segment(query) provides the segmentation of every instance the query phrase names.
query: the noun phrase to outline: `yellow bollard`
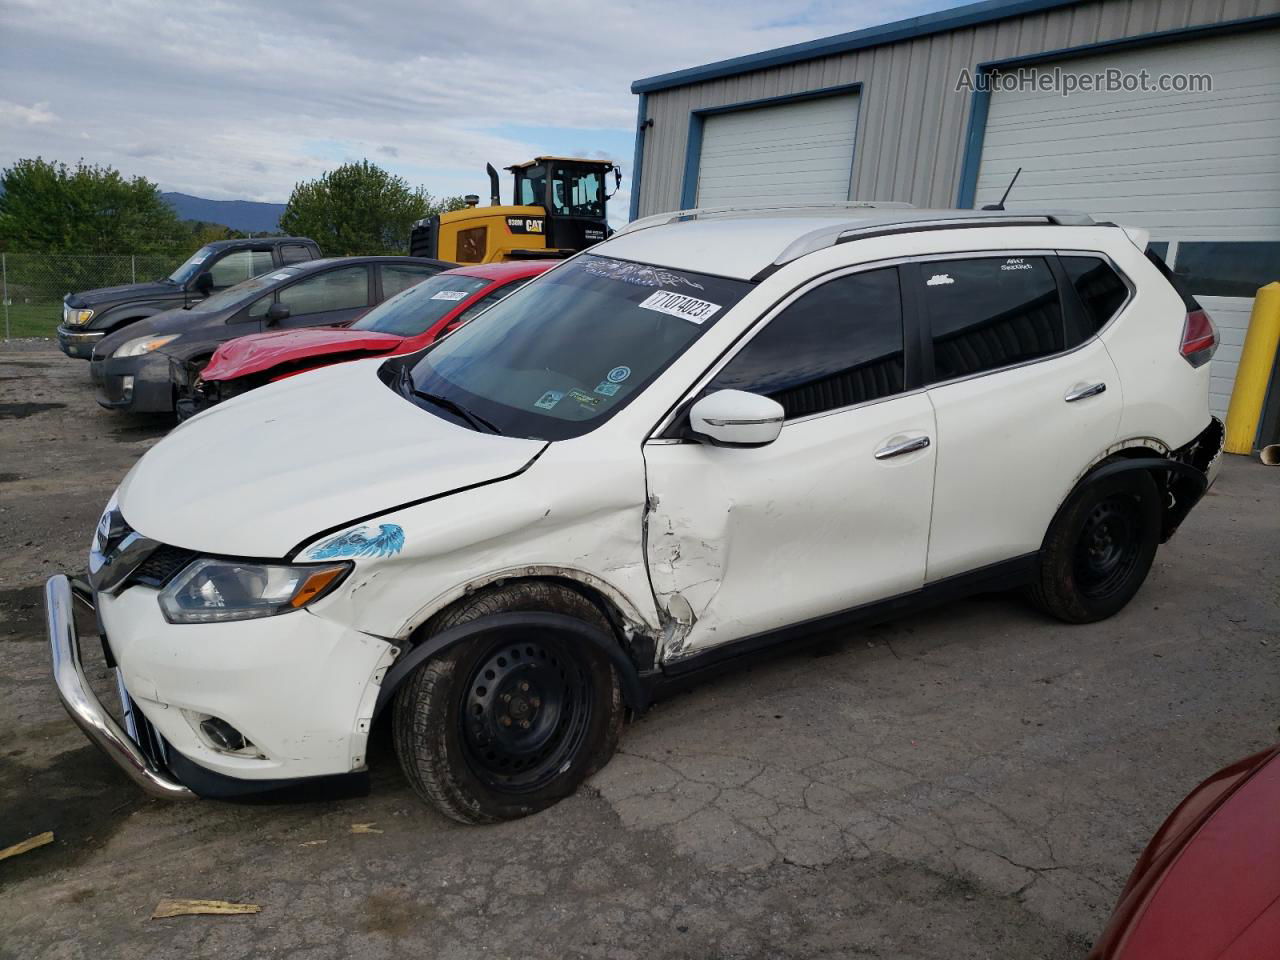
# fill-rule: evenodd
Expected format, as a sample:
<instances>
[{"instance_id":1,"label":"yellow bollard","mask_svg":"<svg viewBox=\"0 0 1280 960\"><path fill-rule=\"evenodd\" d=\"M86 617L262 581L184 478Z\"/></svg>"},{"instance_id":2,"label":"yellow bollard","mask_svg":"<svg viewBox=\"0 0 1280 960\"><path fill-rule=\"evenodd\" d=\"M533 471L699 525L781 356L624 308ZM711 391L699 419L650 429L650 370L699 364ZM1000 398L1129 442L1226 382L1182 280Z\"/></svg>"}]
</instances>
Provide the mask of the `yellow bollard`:
<instances>
[{"instance_id":1,"label":"yellow bollard","mask_svg":"<svg viewBox=\"0 0 1280 960\"><path fill-rule=\"evenodd\" d=\"M1257 293L1245 339L1227 414L1224 449L1230 453L1247 455L1252 453L1280 339L1280 282L1272 282L1261 288Z\"/></svg>"}]
</instances>

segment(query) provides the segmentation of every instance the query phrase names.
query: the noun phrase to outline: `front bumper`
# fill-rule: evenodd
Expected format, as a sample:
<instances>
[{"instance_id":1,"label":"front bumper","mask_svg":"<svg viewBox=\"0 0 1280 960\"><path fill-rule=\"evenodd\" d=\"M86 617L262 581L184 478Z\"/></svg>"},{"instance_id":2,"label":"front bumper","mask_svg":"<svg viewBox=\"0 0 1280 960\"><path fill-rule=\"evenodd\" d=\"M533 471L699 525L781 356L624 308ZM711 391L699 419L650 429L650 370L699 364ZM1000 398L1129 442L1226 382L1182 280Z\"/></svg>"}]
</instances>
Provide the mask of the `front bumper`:
<instances>
[{"instance_id":1,"label":"front bumper","mask_svg":"<svg viewBox=\"0 0 1280 960\"><path fill-rule=\"evenodd\" d=\"M136 713L117 670L117 678L125 724L123 728L105 708L91 688L83 670L73 608L76 596L91 605L92 601L86 589L74 587L65 575L57 575L46 582L45 599L54 678L60 699L70 715L92 742L98 746L148 794L158 798L178 800L192 799L196 796L191 790L171 777L163 764L163 758L150 756L141 748ZM149 744L153 749L161 744L148 738Z\"/></svg>"},{"instance_id":2,"label":"front bumper","mask_svg":"<svg viewBox=\"0 0 1280 960\"><path fill-rule=\"evenodd\" d=\"M98 593L59 574L47 582L45 596L54 678L63 704L84 733L150 795L165 798L226 797L315 783L362 789L367 782L365 750L382 677L398 651L391 644L302 611L275 618L203 625L170 625L162 618L153 588L128 587L118 594ZM115 667L121 707L118 721L96 696L85 678L72 604L81 603L95 611L109 661ZM214 742L201 723L209 717L229 723L249 741L245 749L229 749Z\"/></svg>"},{"instance_id":3,"label":"front bumper","mask_svg":"<svg viewBox=\"0 0 1280 960\"><path fill-rule=\"evenodd\" d=\"M60 350L70 357L84 359L90 359L95 345L106 336L107 331L97 330L85 330L79 327L72 327L62 324L57 327L57 338Z\"/></svg>"},{"instance_id":4,"label":"front bumper","mask_svg":"<svg viewBox=\"0 0 1280 960\"><path fill-rule=\"evenodd\" d=\"M170 373L170 357L156 352L137 357L94 359L91 364L91 378L95 386L96 399L101 407L141 413L165 413L173 411L175 390Z\"/></svg>"}]
</instances>

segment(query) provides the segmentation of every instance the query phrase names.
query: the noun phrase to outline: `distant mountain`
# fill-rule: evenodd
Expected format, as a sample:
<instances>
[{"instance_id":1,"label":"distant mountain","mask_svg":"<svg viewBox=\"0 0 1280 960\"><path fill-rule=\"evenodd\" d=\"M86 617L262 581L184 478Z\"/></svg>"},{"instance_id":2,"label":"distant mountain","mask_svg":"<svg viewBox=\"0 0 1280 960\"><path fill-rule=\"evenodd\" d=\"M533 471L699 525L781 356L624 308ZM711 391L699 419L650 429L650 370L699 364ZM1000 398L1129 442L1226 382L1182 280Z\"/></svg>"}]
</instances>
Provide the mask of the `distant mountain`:
<instances>
[{"instance_id":1,"label":"distant mountain","mask_svg":"<svg viewBox=\"0 0 1280 960\"><path fill-rule=\"evenodd\" d=\"M235 200L231 201L205 199L176 192L165 192L160 195L175 211L180 219L202 221L219 224L235 230L249 232L274 232L278 230L279 219L286 208L285 204Z\"/></svg>"}]
</instances>

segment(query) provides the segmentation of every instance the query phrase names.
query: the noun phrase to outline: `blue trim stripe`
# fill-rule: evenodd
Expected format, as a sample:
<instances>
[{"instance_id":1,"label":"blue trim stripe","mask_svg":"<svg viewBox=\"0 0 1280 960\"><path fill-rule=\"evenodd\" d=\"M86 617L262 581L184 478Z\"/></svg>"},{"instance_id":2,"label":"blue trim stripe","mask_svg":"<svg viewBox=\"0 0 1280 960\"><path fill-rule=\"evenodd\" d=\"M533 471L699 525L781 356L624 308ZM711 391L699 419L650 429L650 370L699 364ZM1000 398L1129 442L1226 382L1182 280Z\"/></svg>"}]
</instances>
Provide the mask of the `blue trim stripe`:
<instances>
[{"instance_id":1,"label":"blue trim stripe","mask_svg":"<svg viewBox=\"0 0 1280 960\"><path fill-rule=\"evenodd\" d=\"M999 70L1038 64L1125 48L1155 45L1173 40L1233 33L1280 24L1280 13L1141 34L1000 60L979 63L974 71L975 79L979 84L986 75ZM979 89L973 92L970 119L966 138L956 205L958 209L971 208L975 201L977 183L990 105L990 92Z\"/></svg>"},{"instance_id":2,"label":"blue trim stripe","mask_svg":"<svg viewBox=\"0 0 1280 960\"><path fill-rule=\"evenodd\" d=\"M631 92L641 94L756 70L779 66L957 29L1076 4L1082 0L984 0L971 4L839 35L806 42L638 80L631 85Z\"/></svg>"},{"instance_id":3,"label":"blue trim stripe","mask_svg":"<svg viewBox=\"0 0 1280 960\"><path fill-rule=\"evenodd\" d=\"M638 96L637 120L632 170L630 176L630 186L629 221L635 221L638 217L646 132L647 96L644 92Z\"/></svg>"},{"instance_id":4,"label":"blue trim stripe","mask_svg":"<svg viewBox=\"0 0 1280 960\"><path fill-rule=\"evenodd\" d=\"M691 111L681 192L680 209L691 209L697 205L697 191L703 135L704 119L708 116L798 101L811 100L840 95L861 93L862 82L847 84L790 94L744 101ZM857 139L855 135L854 151L857 151Z\"/></svg>"}]
</instances>

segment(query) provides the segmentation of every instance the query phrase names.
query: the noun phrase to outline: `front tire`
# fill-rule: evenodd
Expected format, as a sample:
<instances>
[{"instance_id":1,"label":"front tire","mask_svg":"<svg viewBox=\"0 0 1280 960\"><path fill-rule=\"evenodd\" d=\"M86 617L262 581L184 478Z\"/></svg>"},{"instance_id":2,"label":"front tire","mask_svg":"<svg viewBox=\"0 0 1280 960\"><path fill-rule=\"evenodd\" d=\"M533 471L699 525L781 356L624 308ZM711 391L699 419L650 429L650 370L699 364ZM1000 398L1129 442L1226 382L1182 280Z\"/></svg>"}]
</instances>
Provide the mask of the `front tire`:
<instances>
[{"instance_id":1,"label":"front tire","mask_svg":"<svg viewBox=\"0 0 1280 960\"><path fill-rule=\"evenodd\" d=\"M402 769L417 795L447 816L464 823L488 823L519 818L546 808L573 792L583 780L605 764L616 747L624 716L620 685L606 655L574 638L539 632L518 640L483 635L460 643L423 663L397 691L393 712L393 738ZM498 613L541 611L568 615L611 633L610 623L588 598L561 584L526 581L483 592L431 621L429 634Z\"/></svg>"},{"instance_id":2,"label":"front tire","mask_svg":"<svg viewBox=\"0 0 1280 960\"><path fill-rule=\"evenodd\" d=\"M1041 610L1068 623L1096 622L1114 615L1130 601L1145 581L1159 543L1161 520L1159 490L1149 471L1132 469L1089 484L1069 501L1054 519L1042 547L1037 576L1029 590L1030 598Z\"/></svg>"}]
</instances>

